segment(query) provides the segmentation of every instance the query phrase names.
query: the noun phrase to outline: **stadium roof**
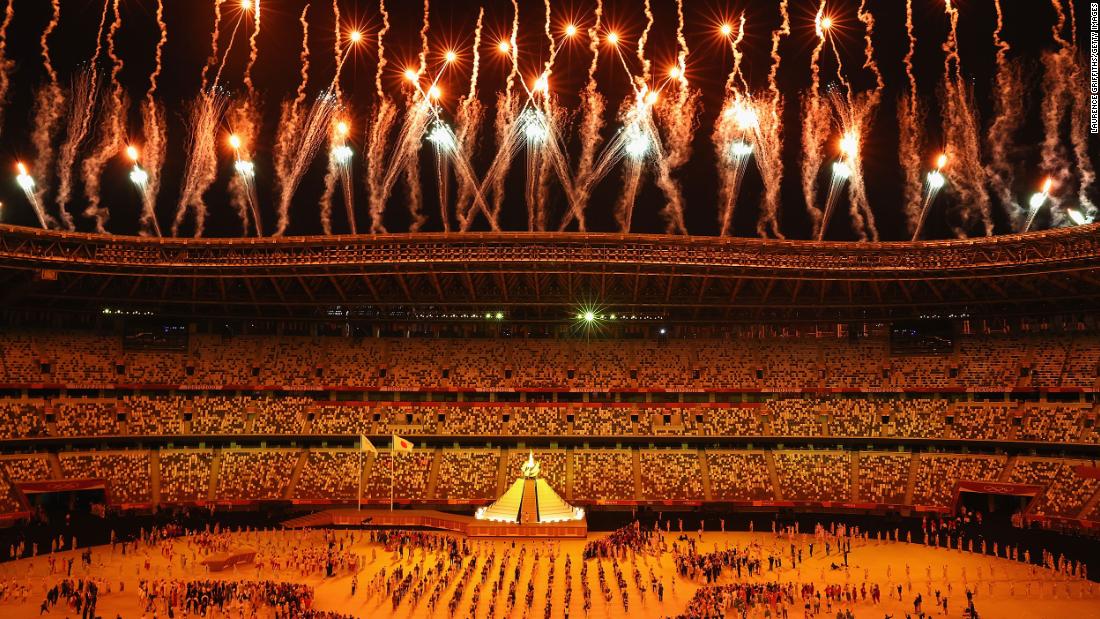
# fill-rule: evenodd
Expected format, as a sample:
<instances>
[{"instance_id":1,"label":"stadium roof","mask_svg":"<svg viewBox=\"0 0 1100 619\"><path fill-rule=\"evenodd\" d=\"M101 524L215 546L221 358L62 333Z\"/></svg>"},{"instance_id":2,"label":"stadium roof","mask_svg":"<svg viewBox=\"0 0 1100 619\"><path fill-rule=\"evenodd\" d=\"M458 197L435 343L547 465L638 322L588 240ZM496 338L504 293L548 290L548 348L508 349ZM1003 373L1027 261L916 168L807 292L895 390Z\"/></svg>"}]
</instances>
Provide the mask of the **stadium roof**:
<instances>
[{"instance_id":1,"label":"stadium roof","mask_svg":"<svg viewBox=\"0 0 1100 619\"><path fill-rule=\"evenodd\" d=\"M84 311L120 310L170 316L325 319L343 315L368 319L430 319L504 311L509 320L563 320L585 305L624 315L658 315L676 322L885 320L937 315L999 315L1090 312L1100 307L1100 224L1037 233L965 240L910 243L847 243L674 236L565 233L406 234L248 239L159 239L58 232L0 225L0 296L4 307Z\"/></svg>"}]
</instances>

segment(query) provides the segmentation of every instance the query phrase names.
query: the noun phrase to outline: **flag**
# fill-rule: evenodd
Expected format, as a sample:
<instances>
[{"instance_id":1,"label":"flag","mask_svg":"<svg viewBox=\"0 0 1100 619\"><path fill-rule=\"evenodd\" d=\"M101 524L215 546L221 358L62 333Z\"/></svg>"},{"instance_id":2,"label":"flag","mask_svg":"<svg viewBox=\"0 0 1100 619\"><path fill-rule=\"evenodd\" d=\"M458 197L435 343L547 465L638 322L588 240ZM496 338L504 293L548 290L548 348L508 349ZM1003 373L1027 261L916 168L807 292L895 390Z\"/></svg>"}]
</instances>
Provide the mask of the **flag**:
<instances>
[{"instance_id":1,"label":"flag","mask_svg":"<svg viewBox=\"0 0 1100 619\"><path fill-rule=\"evenodd\" d=\"M394 434L393 437L393 451L397 453L412 453L413 449L413 443Z\"/></svg>"},{"instance_id":2,"label":"flag","mask_svg":"<svg viewBox=\"0 0 1100 619\"><path fill-rule=\"evenodd\" d=\"M364 435L360 435L360 451L365 452L377 453L377 450L369 439Z\"/></svg>"}]
</instances>

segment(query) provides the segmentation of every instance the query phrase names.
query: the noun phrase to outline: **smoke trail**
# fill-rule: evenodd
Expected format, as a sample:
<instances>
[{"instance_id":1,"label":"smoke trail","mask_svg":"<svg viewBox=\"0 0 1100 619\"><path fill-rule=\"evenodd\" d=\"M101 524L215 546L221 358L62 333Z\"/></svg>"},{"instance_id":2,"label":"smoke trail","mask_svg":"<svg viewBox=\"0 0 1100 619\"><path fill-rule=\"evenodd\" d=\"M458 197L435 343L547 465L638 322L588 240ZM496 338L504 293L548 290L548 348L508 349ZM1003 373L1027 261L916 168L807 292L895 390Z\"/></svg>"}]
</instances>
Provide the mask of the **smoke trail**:
<instances>
[{"instance_id":1,"label":"smoke trail","mask_svg":"<svg viewBox=\"0 0 1100 619\"><path fill-rule=\"evenodd\" d=\"M472 69L468 94L460 101L456 120L458 149L467 155L475 149L483 117L483 111L477 91L480 66L480 51L484 14L484 7L481 6L475 28L472 52ZM476 181L461 174L457 176L457 193L455 205L455 213L459 229L466 230L472 213L474 194L477 190ZM486 211L485 216L490 216Z\"/></svg>"},{"instance_id":2,"label":"smoke trail","mask_svg":"<svg viewBox=\"0 0 1100 619\"><path fill-rule=\"evenodd\" d=\"M307 17L310 6L307 2L298 19L302 29L302 38L300 56L300 80L294 99L283 103L280 115L280 121L273 152L273 161L277 182L292 175L297 155L295 148L298 138L302 135L304 107L307 97L310 67L309 24Z\"/></svg>"},{"instance_id":3,"label":"smoke trail","mask_svg":"<svg viewBox=\"0 0 1100 619\"><path fill-rule=\"evenodd\" d=\"M14 61L10 60L6 55L7 45L7 33L14 16L13 0L7 0L3 21L0 25L0 132L2 132L4 119L3 115L10 83L11 72L14 67Z\"/></svg>"},{"instance_id":4,"label":"smoke trail","mask_svg":"<svg viewBox=\"0 0 1100 619\"><path fill-rule=\"evenodd\" d=\"M301 127L291 138L292 146L293 160L285 176L281 174L275 181L279 193L278 214L275 236L282 236L289 224L289 210L291 202L303 176L326 139L327 133L338 107L335 96L327 92L321 94L314 102Z\"/></svg>"},{"instance_id":5,"label":"smoke trail","mask_svg":"<svg viewBox=\"0 0 1100 619\"><path fill-rule=\"evenodd\" d=\"M339 167L335 153L330 152L326 172L323 183L323 191L320 201L320 217L323 234L328 235L332 235L331 218L332 202L334 197Z\"/></svg>"},{"instance_id":6,"label":"smoke trail","mask_svg":"<svg viewBox=\"0 0 1100 619\"><path fill-rule=\"evenodd\" d=\"M788 6L788 0L780 0L780 25L771 33L771 64L768 76L768 87L770 95L765 102L766 109L757 115L758 131L755 156L764 184L764 194L757 225L758 236L767 237L769 230L776 238L784 238L779 228L779 207L782 179L784 171L782 157L784 101L777 84L777 75L781 60L779 46L782 38L791 34Z\"/></svg>"},{"instance_id":7,"label":"smoke trail","mask_svg":"<svg viewBox=\"0 0 1100 619\"><path fill-rule=\"evenodd\" d=\"M58 160L58 190L56 199L62 220L66 228L70 230L74 229L74 222L67 208L72 192L72 173L79 150L88 136L95 111L100 85L93 69L75 74L71 88L67 122L68 130L60 148Z\"/></svg>"},{"instance_id":8,"label":"smoke trail","mask_svg":"<svg viewBox=\"0 0 1100 619\"><path fill-rule=\"evenodd\" d=\"M122 151L126 134L125 119L127 103L119 78L124 63L116 52L116 43L121 24L120 0L113 0L114 19L107 36L107 53L112 65L110 77L111 90L104 109L103 120L99 127L99 145L82 163L82 178L84 185L84 191L88 202L83 215L94 219L97 232L106 233L105 224L109 217L109 210L101 205L100 187L102 173L108 162Z\"/></svg>"},{"instance_id":9,"label":"smoke trail","mask_svg":"<svg viewBox=\"0 0 1100 619\"><path fill-rule=\"evenodd\" d=\"M202 75L202 80L201 91L206 91L209 85L208 76L209 71L219 62L219 48L220 28L222 12L222 6L226 0L214 0L214 18L211 53L204 68Z\"/></svg>"},{"instance_id":10,"label":"smoke trail","mask_svg":"<svg viewBox=\"0 0 1100 619\"><path fill-rule=\"evenodd\" d=\"M58 82L58 76L52 64L48 39L58 25L60 14L60 0L51 0L51 18L40 39L44 67L49 78L49 82L39 89L36 98L34 117L34 127L31 138L36 152L35 169L40 171L34 202L40 205L44 204L48 186L48 175L54 159L53 138L64 107L65 99ZM66 228L73 230L72 217L62 208L60 215Z\"/></svg>"},{"instance_id":11,"label":"smoke trail","mask_svg":"<svg viewBox=\"0 0 1100 619\"><path fill-rule=\"evenodd\" d=\"M338 138L335 126L331 132L328 143L329 149L328 162L324 179L324 187L320 201L320 218L324 235L332 235L331 220L331 211L338 175L343 167L338 159L337 146L344 146L343 137ZM334 46L333 51L335 72L332 84L333 91L339 105L342 109L342 93L340 81L344 56L341 44L342 37L341 16L338 0L332 0L332 6L334 21ZM349 216L353 210L348 206ZM349 222L353 229L355 222Z\"/></svg>"},{"instance_id":12,"label":"smoke trail","mask_svg":"<svg viewBox=\"0 0 1100 619\"><path fill-rule=\"evenodd\" d=\"M876 85L873 92L877 99L885 87L882 73L874 56L873 38L873 34L875 26L875 20L873 14L866 10L866 0L862 0L857 13L859 19L865 24L865 62L863 67L871 71L874 75L876 79ZM879 103L876 98L875 104Z\"/></svg>"},{"instance_id":13,"label":"smoke trail","mask_svg":"<svg viewBox=\"0 0 1100 619\"><path fill-rule=\"evenodd\" d=\"M156 202L160 187L161 173L166 153L166 120L163 107L156 100L159 78L162 72L162 55L164 46L167 41L168 33L164 17L164 0L157 0L156 18L160 34L155 52L155 66L150 78L150 87L142 108L143 136L143 163L148 176L143 196L143 208L139 223L143 236L153 232L159 237L161 233L155 210Z\"/></svg>"},{"instance_id":14,"label":"smoke trail","mask_svg":"<svg viewBox=\"0 0 1100 619\"><path fill-rule=\"evenodd\" d=\"M1018 64L1009 62L1007 58L1010 46L1002 37L1004 21L1001 0L995 0L997 23L993 37L996 54L996 63L994 111L995 117L988 133L989 162L985 169L993 189L1004 208L1011 217L1017 215L1020 209L1012 189L1015 172L1010 151L1015 136L1023 121L1023 106L1019 104L1023 99L1022 73Z\"/></svg>"},{"instance_id":15,"label":"smoke trail","mask_svg":"<svg viewBox=\"0 0 1100 619\"><path fill-rule=\"evenodd\" d=\"M179 229L190 209L193 213L195 224L195 238L202 237L206 215L206 206L204 195L216 179L217 173L217 134L227 103L227 97L215 88L200 94L191 106L189 124L190 131L187 144L188 155L181 183L181 191L174 220L171 229L172 237L178 236Z\"/></svg>"},{"instance_id":16,"label":"smoke trail","mask_svg":"<svg viewBox=\"0 0 1100 619\"><path fill-rule=\"evenodd\" d=\"M548 40L549 44L549 55L544 67L544 75L548 78L552 71L553 63L557 53L556 41L551 31L552 22L551 19L551 0L544 0L544 10L545 14L544 29L544 33Z\"/></svg>"},{"instance_id":17,"label":"smoke trail","mask_svg":"<svg viewBox=\"0 0 1100 619\"><path fill-rule=\"evenodd\" d=\"M900 96L897 109L899 136L899 158L905 178L903 190L905 212L910 233L915 233L922 211L922 168L923 130L925 115L919 94L913 65L916 43L913 20L912 0L906 0L906 27L908 42L908 48L903 60L908 81L908 91Z\"/></svg>"}]
</instances>

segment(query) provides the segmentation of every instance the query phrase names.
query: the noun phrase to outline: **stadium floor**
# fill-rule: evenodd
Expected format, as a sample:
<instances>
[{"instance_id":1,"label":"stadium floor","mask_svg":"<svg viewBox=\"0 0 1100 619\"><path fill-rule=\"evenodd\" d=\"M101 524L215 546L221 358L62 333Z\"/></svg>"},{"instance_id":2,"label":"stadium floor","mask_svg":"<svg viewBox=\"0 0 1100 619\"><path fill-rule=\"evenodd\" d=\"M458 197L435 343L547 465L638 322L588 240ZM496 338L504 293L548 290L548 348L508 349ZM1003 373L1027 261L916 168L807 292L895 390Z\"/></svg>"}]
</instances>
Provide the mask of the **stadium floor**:
<instances>
[{"instance_id":1,"label":"stadium floor","mask_svg":"<svg viewBox=\"0 0 1100 619\"><path fill-rule=\"evenodd\" d=\"M1047 570L984 555L885 541L856 542L849 557L849 571L833 570L830 564L841 561L835 550L830 557L822 556L819 542L813 559L806 556L810 536L800 536L805 560L797 570L787 567L746 582L781 581L813 582L819 589L828 584L878 583L883 591L883 602L833 605L828 612L823 602L819 616L832 618L840 608L848 608L859 618L903 617L913 609L913 597L923 594L925 612L930 611L937 589L949 596L949 617L963 617L966 583L976 592L975 602L981 617L1045 618L1049 617L1100 618L1100 586L1093 582L1064 578ZM216 578L251 580L269 579L307 584L316 588L315 608L366 617L450 617L446 602L451 599L455 580L451 581L433 613L428 610L427 595L406 597L395 611L385 592L371 590L370 581L384 567L389 574L400 563L408 570L426 558L419 550L401 560L378 544L369 543L362 532L337 532L336 535L358 535L349 548L363 559L356 595L351 595L351 572L327 578L319 574L305 574L297 567L286 569L251 566L212 575ZM84 569L77 552L56 553L64 559L74 557L72 578L92 576L110 581L111 593L101 593L97 614L106 618L166 616L165 612L144 613L140 607L138 581L149 578L198 579L207 577L195 564L206 555L190 537L171 541L171 554L159 547L132 549L125 555L106 546L93 548L92 565ZM592 591L592 617L672 617L682 612L700 583L676 577L671 552L660 557L640 555L620 561L629 593L630 611L624 609L610 560L603 560L613 600L608 605L601 593L595 565L589 567L588 578ZM505 584L510 581L520 546L528 548L519 580L516 607L506 614L507 585L500 589L495 617L545 617L549 560L545 541L517 540L505 573ZM8 593L0 604L0 614L6 619L38 617L45 590L63 578L62 574L50 575L47 557L8 562L0 567L0 577L9 593L11 583L30 583L31 589L24 601ZM297 565L291 553L323 549L325 532L282 531L229 534L231 547L249 547ZM568 617L584 617L580 576L583 540L559 542L550 617L563 617L565 557L571 555L573 591ZM708 533L701 534L700 551L757 544L763 551L789 554L790 542L768 533ZM470 609L471 590L480 577L480 567L475 571L454 617L490 617L488 596L484 591L477 609ZM635 565L648 583L650 571L665 587L663 603L649 590L642 599L633 579ZM527 611L524 598L531 577L536 547L539 551L533 607ZM501 556L513 541L480 542L481 553L493 546ZM46 616L77 616L63 604L54 607ZM483 590L497 577L499 562L491 569ZM804 617L800 607L790 609L790 617ZM675 532L666 535L669 546L681 535ZM897 599L896 585L903 584L903 601ZM734 575L727 570L720 582L731 582ZM907 562L911 573L911 590L905 576ZM946 564L951 593L942 574ZM933 616L945 616L938 608ZM592 534L590 540L606 535Z\"/></svg>"}]
</instances>

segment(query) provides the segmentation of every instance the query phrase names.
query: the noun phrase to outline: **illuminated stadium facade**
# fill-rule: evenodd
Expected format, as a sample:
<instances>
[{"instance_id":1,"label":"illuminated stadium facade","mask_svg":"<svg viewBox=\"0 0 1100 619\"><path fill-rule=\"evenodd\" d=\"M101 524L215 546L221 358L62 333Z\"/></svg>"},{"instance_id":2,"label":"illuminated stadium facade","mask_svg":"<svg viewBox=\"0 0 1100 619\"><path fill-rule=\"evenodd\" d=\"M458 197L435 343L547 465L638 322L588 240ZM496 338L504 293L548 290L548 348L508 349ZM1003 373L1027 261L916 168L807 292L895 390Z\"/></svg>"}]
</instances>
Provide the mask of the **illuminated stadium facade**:
<instances>
[{"instance_id":1,"label":"illuminated stadium facade","mask_svg":"<svg viewBox=\"0 0 1100 619\"><path fill-rule=\"evenodd\" d=\"M180 317L315 319L374 317L387 320L462 319L505 318L510 321L558 321L575 315L579 307L593 306L622 317L641 315L674 323L777 322L892 320L936 316L985 317L1087 313L1095 309L1100 290L1100 236L1095 225L1021 235L939 242L865 244L609 234L420 234L232 240L188 240L107 236L0 227L0 271L9 308L49 308L56 311L106 310Z\"/></svg>"}]
</instances>

